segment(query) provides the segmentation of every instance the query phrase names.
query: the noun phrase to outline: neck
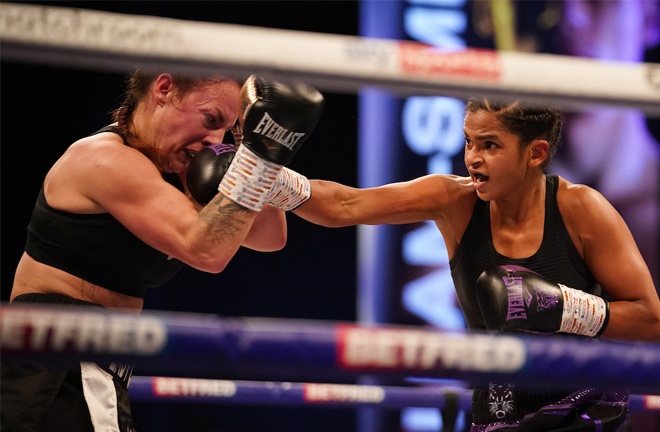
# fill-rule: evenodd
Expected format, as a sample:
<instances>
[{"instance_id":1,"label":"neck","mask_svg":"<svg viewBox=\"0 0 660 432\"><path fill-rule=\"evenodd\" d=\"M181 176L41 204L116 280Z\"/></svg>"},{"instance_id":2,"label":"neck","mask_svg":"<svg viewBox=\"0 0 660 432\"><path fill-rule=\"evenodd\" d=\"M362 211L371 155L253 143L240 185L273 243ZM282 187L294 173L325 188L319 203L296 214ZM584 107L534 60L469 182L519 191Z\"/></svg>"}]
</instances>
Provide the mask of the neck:
<instances>
[{"instance_id":1,"label":"neck","mask_svg":"<svg viewBox=\"0 0 660 432\"><path fill-rule=\"evenodd\" d=\"M545 209L545 204L546 181L545 176L542 172L536 175L509 197L505 199L499 200L491 201L490 206L491 218L507 225L516 225L525 220L540 209Z\"/></svg>"}]
</instances>

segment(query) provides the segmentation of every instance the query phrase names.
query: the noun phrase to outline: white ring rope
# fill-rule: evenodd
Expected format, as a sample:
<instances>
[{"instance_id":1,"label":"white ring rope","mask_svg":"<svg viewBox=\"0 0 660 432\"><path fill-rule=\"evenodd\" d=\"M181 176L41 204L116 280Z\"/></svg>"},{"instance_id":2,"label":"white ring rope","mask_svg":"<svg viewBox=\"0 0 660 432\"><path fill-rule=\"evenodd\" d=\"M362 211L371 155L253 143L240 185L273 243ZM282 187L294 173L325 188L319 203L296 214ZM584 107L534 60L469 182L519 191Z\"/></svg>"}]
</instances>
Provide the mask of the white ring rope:
<instances>
[{"instance_id":1,"label":"white ring rope","mask_svg":"<svg viewBox=\"0 0 660 432\"><path fill-rule=\"evenodd\" d=\"M160 68L191 73L220 73L245 76L256 73L287 80L301 79L325 91L356 92L365 86L386 88L403 95L433 95L465 97L475 93L494 98L530 98L537 102L554 103L565 108L578 108L600 105L637 107L652 115L660 115L660 64L611 62L565 56L468 49L464 51L442 51L414 42L368 38L190 21L56 7L4 3L0 4L0 28L1 54L4 59L125 72L137 66Z\"/></svg>"}]
</instances>

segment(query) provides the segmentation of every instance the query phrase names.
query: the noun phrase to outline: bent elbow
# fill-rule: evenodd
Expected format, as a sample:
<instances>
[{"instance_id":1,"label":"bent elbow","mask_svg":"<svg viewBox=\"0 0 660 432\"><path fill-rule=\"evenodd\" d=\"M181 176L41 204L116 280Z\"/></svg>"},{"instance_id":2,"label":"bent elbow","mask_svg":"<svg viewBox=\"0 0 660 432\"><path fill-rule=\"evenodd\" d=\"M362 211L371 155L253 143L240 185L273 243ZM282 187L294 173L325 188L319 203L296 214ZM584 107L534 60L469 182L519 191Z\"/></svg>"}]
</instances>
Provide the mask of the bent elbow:
<instances>
[{"instance_id":1,"label":"bent elbow","mask_svg":"<svg viewBox=\"0 0 660 432\"><path fill-rule=\"evenodd\" d=\"M263 245L263 251L269 252L273 252L282 250L287 244L288 236L287 230L285 229L283 230L274 232L269 235Z\"/></svg>"},{"instance_id":2,"label":"bent elbow","mask_svg":"<svg viewBox=\"0 0 660 432\"><path fill-rule=\"evenodd\" d=\"M276 252L282 250L286 246L287 242L287 235L272 237L267 239L267 241L251 242L247 242L244 246L250 249L260 252Z\"/></svg>"},{"instance_id":3,"label":"bent elbow","mask_svg":"<svg viewBox=\"0 0 660 432\"><path fill-rule=\"evenodd\" d=\"M654 315L654 318L652 322L649 326L651 332L651 336L649 339L656 342L660 342L660 313Z\"/></svg>"},{"instance_id":4,"label":"bent elbow","mask_svg":"<svg viewBox=\"0 0 660 432\"><path fill-rule=\"evenodd\" d=\"M287 243L287 236L285 235L275 240L271 246L272 247L271 251L275 252L284 249Z\"/></svg>"},{"instance_id":5,"label":"bent elbow","mask_svg":"<svg viewBox=\"0 0 660 432\"><path fill-rule=\"evenodd\" d=\"M225 270L231 259L231 257L227 257L223 256L222 257L205 254L203 256L199 256L187 263L188 264L196 269L204 272L217 274Z\"/></svg>"},{"instance_id":6,"label":"bent elbow","mask_svg":"<svg viewBox=\"0 0 660 432\"><path fill-rule=\"evenodd\" d=\"M638 331L638 336L633 340L660 342L660 308L654 308L654 310L646 315L643 320L643 326Z\"/></svg>"},{"instance_id":7,"label":"bent elbow","mask_svg":"<svg viewBox=\"0 0 660 432\"><path fill-rule=\"evenodd\" d=\"M222 261L224 262L215 263L207 268L206 272L216 274L223 272L226 268L228 264L228 261Z\"/></svg>"}]
</instances>

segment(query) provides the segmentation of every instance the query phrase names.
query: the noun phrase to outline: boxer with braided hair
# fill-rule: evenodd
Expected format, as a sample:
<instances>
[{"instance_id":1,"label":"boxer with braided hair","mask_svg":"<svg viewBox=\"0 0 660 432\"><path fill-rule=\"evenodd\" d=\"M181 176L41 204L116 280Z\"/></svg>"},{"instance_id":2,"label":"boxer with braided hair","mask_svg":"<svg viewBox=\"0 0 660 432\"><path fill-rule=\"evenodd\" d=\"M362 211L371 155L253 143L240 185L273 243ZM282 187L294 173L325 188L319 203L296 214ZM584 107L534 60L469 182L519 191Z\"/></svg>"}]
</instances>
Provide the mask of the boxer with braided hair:
<instances>
[{"instance_id":1,"label":"boxer with braided hair","mask_svg":"<svg viewBox=\"0 0 660 432\"><path fill-rule=\"evenodd\" d=\"M443 236L458 300L470 331L556 333L569 337L600 337L625 341L660 341L660 301L648 268L628 227L615 208L596 190L544 172L560 141L563 119L558 109L519 102L497 103L482 99L470 99L466 106L464 162L470 176L432 174L409 181L362 189L354 188L329 181L311 180L311 198L293 212L299 216L314 223L330 227L340 227L361 224L409 224L432 219ZM607 389L579 389L559 391L495 383L474 390L472 432L499 431L624 431L629 419L626 392Z\"/></svg>"}]
</instances>

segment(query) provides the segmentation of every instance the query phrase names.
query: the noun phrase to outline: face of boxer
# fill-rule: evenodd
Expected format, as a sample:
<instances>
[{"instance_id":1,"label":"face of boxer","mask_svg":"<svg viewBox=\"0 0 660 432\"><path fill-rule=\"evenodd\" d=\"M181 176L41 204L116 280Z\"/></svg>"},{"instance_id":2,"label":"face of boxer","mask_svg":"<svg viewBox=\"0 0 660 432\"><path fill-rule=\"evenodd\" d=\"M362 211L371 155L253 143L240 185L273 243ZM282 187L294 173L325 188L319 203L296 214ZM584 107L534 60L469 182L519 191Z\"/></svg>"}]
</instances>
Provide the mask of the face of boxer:
<instances>
[{"instance_id":1,"label":"face of boxer","mask_svg":"<svg viewBox=\"0 0 660 432\"><path fill-rule=\"evenodd\" d=\"M487 200L502 199L509 190L510 191L525 180L528 169L524 156L526 152L520 149L518 136L506 130L494 114L481 110L467 114L464 122L465 140L465 146L464 161L474 183L474 187L481 199Z\"/></svg>"},{"instance_id":2,"label":"face of boxer","mask_svg":"<svg viewBox=\"0 0 660 432\"><path fill-rule=\"evenodd\" d=\"M193 156L203 148L210 145L222 143L225 133L235 123L239 113L239 105L240 87L236 82L224 80L219 82L203 82L184 92L173 84L169 90L163 92L164 96L162 103L155 108L154 115L155 119L152 137L152 145L158 149L160 156L158 162L162 171L178 173L185 170Z\"/></svg>"}]
</instances>

